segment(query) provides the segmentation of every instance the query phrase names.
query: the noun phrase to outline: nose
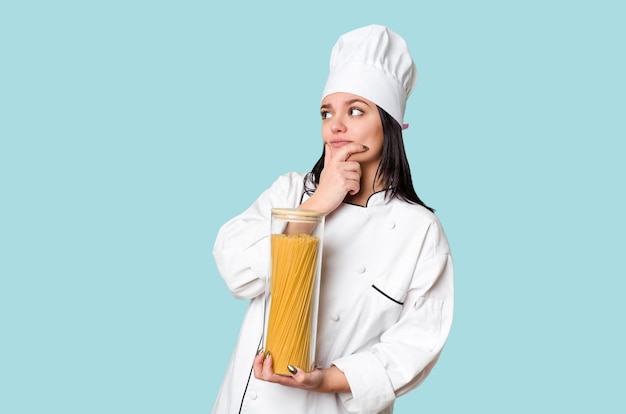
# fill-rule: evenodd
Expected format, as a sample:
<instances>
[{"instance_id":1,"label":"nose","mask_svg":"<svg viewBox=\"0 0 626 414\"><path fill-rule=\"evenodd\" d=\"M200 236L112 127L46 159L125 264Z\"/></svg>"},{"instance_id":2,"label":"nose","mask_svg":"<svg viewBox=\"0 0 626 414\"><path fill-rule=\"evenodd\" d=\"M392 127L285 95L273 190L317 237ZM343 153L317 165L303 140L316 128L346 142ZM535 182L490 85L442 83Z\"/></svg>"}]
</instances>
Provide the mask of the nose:
<instances>
[{"instance_id":1,"label":"nose","mask_svg":"<svg viewBox=\"0 0 626 414\"><path fill-rule=\"evenodd\" d=\"M338 133L345 132L346 130L346 126L341 116L336 116L332 117L331 124L331 132L334 133Z\"/></svg>"}]
</instances>

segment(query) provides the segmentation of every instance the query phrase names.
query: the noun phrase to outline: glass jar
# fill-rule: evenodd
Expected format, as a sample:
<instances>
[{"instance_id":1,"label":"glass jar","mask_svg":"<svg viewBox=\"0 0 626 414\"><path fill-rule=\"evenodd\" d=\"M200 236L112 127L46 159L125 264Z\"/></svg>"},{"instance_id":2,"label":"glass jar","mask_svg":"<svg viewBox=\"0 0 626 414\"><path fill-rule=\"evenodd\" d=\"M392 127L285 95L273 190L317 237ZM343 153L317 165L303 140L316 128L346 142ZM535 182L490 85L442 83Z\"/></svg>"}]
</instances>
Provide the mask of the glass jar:
<instances>
[{"instance_id":1,"label":"glass jar","mask_svg":"<svg viewBox=\"0 0 626 414\"><path fill-rule=\"evenodd\" d=\"M264 350L272 355L274 373L290 376L288 365L310 372L315 368L315 350L321 265L324 218L323 214L310 210L290 208L274 208L271 214L271 249L270 270L267 285L264 336Z\"/></svg>"}]
</instances>

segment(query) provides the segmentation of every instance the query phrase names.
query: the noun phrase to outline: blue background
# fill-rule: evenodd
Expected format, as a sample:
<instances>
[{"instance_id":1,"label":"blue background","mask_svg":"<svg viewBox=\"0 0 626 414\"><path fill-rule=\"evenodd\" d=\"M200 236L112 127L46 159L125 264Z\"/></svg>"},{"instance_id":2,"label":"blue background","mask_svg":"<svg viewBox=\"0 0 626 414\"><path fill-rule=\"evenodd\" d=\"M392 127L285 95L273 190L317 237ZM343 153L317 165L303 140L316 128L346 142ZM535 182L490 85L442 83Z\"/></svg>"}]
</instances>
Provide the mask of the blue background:
<instances>
[{"instance_id":1,"label":"blue background","mask_svg":"<svg viewBox=\"0 0 626 414\"><path fill-rule=\"evenodd\" d=\"M218 226L247 207L278 175L291 170L309 171L321 151L318 107L331 49L338 35L365 24L386 24L406 39L416 60L420 78L407 108L406 145L418 194L436 209L451 242L456 266L456 313L452 333L438 366L420 388L398 400L396 413L479 413L624 412L624 252L624 149L626 109L625 10L620 1L355 1L317 2L102 1L2 2L0 6L0 413L209 413L238 333L246 303L232 298L216 271L211 252Z\"/></svg>"}]
</instances>

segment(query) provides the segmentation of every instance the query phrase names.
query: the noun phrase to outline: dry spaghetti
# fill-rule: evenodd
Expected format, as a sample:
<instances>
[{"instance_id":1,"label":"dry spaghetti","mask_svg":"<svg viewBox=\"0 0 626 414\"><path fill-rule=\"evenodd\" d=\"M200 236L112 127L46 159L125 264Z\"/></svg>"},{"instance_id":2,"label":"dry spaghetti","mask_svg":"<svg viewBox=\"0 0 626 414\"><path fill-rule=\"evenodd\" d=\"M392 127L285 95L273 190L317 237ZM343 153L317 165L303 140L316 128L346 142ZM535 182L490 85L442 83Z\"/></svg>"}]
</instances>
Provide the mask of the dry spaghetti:
<instances>
[{"instance_id":1,"label":"dry spaghetti","mask_svg":"<svg viewBox=\"0 0 626 414\"><path fill-rule=\"evenodd\" d=\"M288 365L300 367L308 371L312 369L311 365L312 323L313 301L319 238L308 234L272 234L271 239L271 262L270 293L271 297L266 336L266 350L272 354L274 373L289 375Z\"/></svg>"}]
</instances>

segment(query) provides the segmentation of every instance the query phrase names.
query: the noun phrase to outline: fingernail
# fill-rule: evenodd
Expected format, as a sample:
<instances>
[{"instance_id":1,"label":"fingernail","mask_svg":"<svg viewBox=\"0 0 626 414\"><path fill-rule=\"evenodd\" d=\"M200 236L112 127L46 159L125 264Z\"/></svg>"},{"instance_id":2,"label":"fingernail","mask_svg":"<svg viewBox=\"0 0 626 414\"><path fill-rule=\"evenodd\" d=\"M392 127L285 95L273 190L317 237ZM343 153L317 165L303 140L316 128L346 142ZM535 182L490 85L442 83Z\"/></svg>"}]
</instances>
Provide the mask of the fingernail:
<instances>
[{"instance_id":1,"label":"fingernail","mask_svg":"<svg viewBox=\"0 0 626 414\"><path fill-rule=\"evenodd\" d=\"M263 354L264 348L260 348L260 350L259 348L256 354L257 356L261 354L262 352Z\"/></svg>"},{"instance_id":2,"label":"fingernail","mask_svg":"<svg viewBox=\"0 0 626 414\"><path fill-rule=\"evenodd\" d=\"M270 357L270 353L268 350L265 355L265 359L268 359Z\"/></svg>"},{"instance_id":3,"label":"fingernail","mask_svg":"<svg viewBox=\"0 0 626 414\"><path fill-rule=\"evenodd\" d=\"M369 150L369 147L365 145L363 145L363 149L365 150Z\"/></svg>"},{"instance_id":4,"label":"fingernail","mask_svg":"<svg viewBox=\"0 0 626 414\"><path fill-rule=\"evenodd\" d=\"M289 371L290 371L292 375L296 375L298 371L296 368L290 365L287 366L287 367Z\"/></svg>"}]
</instances>

